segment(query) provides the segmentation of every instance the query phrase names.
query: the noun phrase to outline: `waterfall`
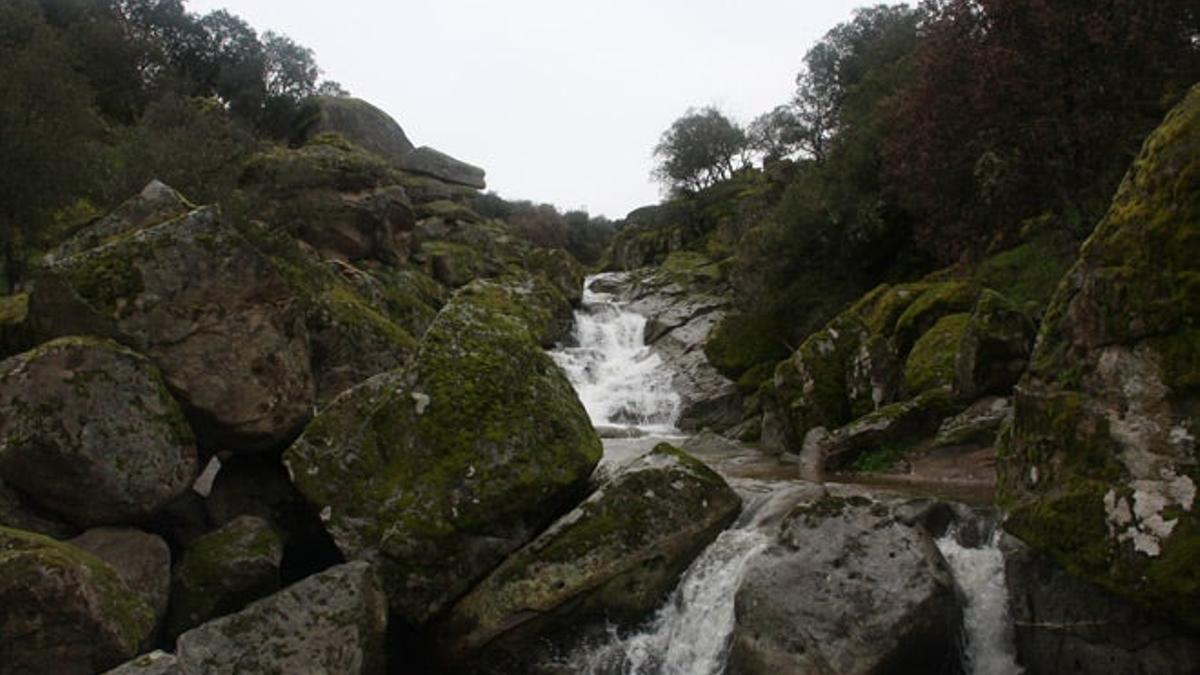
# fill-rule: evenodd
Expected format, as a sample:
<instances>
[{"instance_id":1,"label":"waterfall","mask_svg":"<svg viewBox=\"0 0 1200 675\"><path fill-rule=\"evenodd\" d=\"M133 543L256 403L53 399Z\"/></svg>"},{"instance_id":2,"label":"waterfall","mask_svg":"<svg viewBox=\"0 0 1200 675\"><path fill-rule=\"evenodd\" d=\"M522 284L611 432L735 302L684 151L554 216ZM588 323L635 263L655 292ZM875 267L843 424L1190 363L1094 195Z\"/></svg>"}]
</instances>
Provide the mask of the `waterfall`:
<instances>
[{"instance_id":1,"label":"waterfall","mask_svg":"<svg viewBox=\"0 0 1200 675\"><path fill-rule=\"evenodd\" d=\"M1003 556L997 544L999 531L995 532L987 543L973 548L962 546L952 530L935 542L949 564L964 601L963 617L964 671L970 675L1018 675L1023 669L1016 663L1012 624L1008 609Z\"/></svg>"},{"instance_id":2,"label":"waterfall","mask_svg":"<svg viewBox=\"0 0 1200 675\"><path fill-rule=\"evenodd\" d=\"M616 280L625 276L619 273L607 273L590 277L586 280L582 308L575 313L575 346L552 351L551 355L568 377L595 426L623 427L653 434L676 433L675 424L681 399L671 386L671 374L664 368L660 357L644 344L645 317L629 311L612 294L588 290L596 278Z\"/></svg>"},{"instance_id":3,"label":"waterfall","mask_svg":"<svg viewBox=\"0 0 1200 675\"><path fill-rule=\"evenodd\" d=\"M739 481L737 487L747 503L734 526L719 535L692 563L669 598L650 621L633 632L622 634L611 628L604 642L584 646L573 653L565 664L571 672L587 675L719 675L724 672L734 626L734 605L736 593L748 563L771 542L763 522L780 517L776 499L787 490L761 481Z\"/></svg>"}]
</instances>

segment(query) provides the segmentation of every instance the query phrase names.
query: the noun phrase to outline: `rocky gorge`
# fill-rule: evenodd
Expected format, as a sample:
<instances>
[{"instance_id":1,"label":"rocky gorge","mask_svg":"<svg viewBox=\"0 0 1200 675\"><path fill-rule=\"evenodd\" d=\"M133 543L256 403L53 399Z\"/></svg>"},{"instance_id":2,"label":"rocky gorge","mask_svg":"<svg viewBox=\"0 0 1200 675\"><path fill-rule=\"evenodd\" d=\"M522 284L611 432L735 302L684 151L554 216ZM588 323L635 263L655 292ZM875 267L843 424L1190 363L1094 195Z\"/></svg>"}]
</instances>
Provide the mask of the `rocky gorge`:
<instances>
[{"instance_id":1,"label":"rocky gorge","mask_svg":"<svg viewBox=\"0 0 1200 675\"><path fill-rule=\"evenodd\" d=\"M1200 552L1195 511L1200 229L1200 89L1196 87L1147 141L1103 219L1078 251L1038 231L980 264L880 286L855 299L782 358L754 343L733 298L730 267L686 221L631 218L611 246L604 274L590 276L565 250L535 247L471 206L484 172L429 148L415 149L397 123L362 100L317 99L297 145L266 148L247 162L231 203L199 206L157 180L47 255L31 288L0 307L0 673L384 673L720 673L1195 672L1200 665ZM989 601L1008 608L983 619L962 551L994 553L985 583L1004 585ZM605 359L619 351L622 365L604 374Z\"/></svg>"}]
</instances>

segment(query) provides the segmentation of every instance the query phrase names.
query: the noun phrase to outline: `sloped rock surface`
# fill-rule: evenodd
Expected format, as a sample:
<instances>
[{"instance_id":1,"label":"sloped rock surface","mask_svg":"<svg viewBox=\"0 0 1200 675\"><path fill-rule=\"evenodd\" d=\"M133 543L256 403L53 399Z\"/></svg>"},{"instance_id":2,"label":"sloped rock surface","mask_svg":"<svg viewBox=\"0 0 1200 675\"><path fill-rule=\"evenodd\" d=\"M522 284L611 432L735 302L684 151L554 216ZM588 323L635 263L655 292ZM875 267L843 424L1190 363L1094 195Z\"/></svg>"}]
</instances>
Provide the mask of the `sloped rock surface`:
<instances>
[{"instance_id":1,"label":"sloped rock surface","mask_svg":"<svg viewBox=\"0 0 1200 675\"><path fill-rule=\"evenodd\" d=\"M196 452L191 431L158 370L145 358L108 340L72 337L54 340L26 353L0 363L0 478L44 507L82 526L131 522L148 517L188 488L196 472Z\"/></svg>"},{"instance_id":2,"label":"sloped rock surface","mask_svg":"<svg viewBox=\"0 0 1200 675\"><path fill-rule=\"evenodd\" d=\"M242 672L251 673L289 673L308 672L357 674L381 674L386 672L385 636L387 625L387 602L377 578L368 563L356 562L335 567L299 582L232 615L209 622L182 635L178 641L176 656L181 673L194 674Z\"/></svg>"},{"instance_id":3,"label":"sloped rock surface","mask_svg":"<svg viewBox=\"0 0 1200 675\"><path fill-rule=\"evenodd\" d=\"M154 613L156 625L165 617L169 598L171 571L171 554L167 543L160 537L132 528L103 527L91 529L72 539L68 543L89 553L111 566L126 584Z\"/></svg>"},{"instance_id":4,"label":"sloped rock surface","mask_svg":"<svg viewBox=\"0 0 1200 675\"><path fill-rule=\"evenodd\" d=\"M430 176L452 184L462 185L482 190L486 188L485 171L427 146L422 146L404 156L400 164L405 170Z\"/></svg>"},{"instance_id":5,"label":"sloped rock surface","mask_svg":"<svg viewBox=\"0 0 1200 675\"><path fill-rule=\"evenodd\" d=\"M183 216L194 208L177 191L158 180L152 180L138 194L123 203L106 216L91 224L62 243L52 254L52 258L61 258L77 254L98 246L112 239Z\"/></svg>"},{"instance_id":6,"label":"sloped rock surface","mask_svg":"<svg viewBox=\"0 0 1200 675\"><path fill-rule=\"evenodd\" d=\"M414 145L410 142L400 125L388 114L362 99L346 97L319 96L308 99L302 112L303 120L299 131L303 139L309 140L321 134L334 133L341 135L351 142L390 161L397 162L414 149Z\"/></svg>"},{"instance_id":7,"label":"sloped rock surface","mask_svg":"<svg viewBox=\"0 0 1200 675\"><path fill-rule=\"evenodd\" d=\"M508 664L513 673L522 669L519 664L549 636L567 634L590 622L631 624L652 613L675 584L684 567L739 513L741 501L719 476L694 458L665 443L608 476L590 497L506 561L455 605L440 629L443 651L450 660Z\"/></svg>"}]
</instances>

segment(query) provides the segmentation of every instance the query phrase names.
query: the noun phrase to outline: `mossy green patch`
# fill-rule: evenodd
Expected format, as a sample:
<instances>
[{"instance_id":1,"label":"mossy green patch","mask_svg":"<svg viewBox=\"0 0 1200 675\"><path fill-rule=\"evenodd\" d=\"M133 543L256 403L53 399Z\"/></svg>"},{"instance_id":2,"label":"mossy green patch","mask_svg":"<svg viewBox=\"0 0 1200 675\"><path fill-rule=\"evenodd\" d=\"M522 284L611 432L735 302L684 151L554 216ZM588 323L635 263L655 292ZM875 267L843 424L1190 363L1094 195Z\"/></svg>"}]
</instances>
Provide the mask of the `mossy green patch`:
<instances>
[{"instance_id":1,"label":"mossy green patch","mask_svg":"<svg viewBox=\"0 0 1200 675\"><path fill-rule=\"evenodd\" d=\"M758 367L757 382L747 382L747 386L754 386L766 379L763 375L765 368L773 368L774 364L786 358L790 350L780 337L784 332L776 317L751 314L731 313L724 316L711 331L704 345L705 354L710 364L727 377L736 378Z\"/></svg>"},{"instance_id":2,"label":"mossy green patch","mask_svg":"<svg viewBox=\"0 0 1200 675\"><path fill-rule=\"evenodd\" d=\"M895 322L895 339L899 354L905 354L912 345L941 319L948 315L969 311L975 303L977 290L972 284L962 281L946 281L931 285L912 301Z\"/></svg>"},{"instance_id":3,"label":"mossy green patch","mask_svg":"<svg viewBox=\"0 0 1200 675\"><path fill-rule=\"evenodd\" d=\"M972 315L965 313L944 316L916 341L906 361L904 376L907 390L914 394L936 388L953 384L955 372L955 364L960 342Z\"/></svg>"},{"instance_id":4,"label":"mossy green patch","mask_svg":"<svg viewBox=\"0 0 1200 675\"><path fill-rule=\"evenodd\" d=\"M24 322L28 314L29 297L27 293L19 293L15 295L0 297L0 325L12 325Z\"/></svg>"},{"instance_id":5,"label":"mossy green patch","mask_svg":"<svg viewBox=\"0 0 1200 675\"><path fill-rule=\"evenodd\" d=\"M1049 302L1058 284L1074 259L1076 248L1073 243L1051 234L1044 234L1032 240L984 259L977 268L976 277L981 285L995 289L1016 302L1029 308L1034 315L1039 315Z\"/></svg>"}]
</instances>

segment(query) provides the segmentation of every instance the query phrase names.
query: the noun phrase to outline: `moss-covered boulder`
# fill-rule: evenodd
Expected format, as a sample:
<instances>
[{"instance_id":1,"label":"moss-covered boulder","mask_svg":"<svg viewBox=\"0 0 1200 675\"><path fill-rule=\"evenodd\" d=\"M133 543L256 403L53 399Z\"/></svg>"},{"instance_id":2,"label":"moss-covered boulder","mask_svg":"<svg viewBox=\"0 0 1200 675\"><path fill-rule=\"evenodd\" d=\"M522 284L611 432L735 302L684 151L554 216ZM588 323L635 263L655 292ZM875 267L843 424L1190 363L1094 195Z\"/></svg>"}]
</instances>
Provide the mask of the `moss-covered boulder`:
<instances>
[{"instance_id":1,"label":"moss-covered boulder","mask_svg":"<svg viewBox=\"0 0 1200 675\"><path fill-rule=\"evenodd\" d=\"M954 390L964 400L971 400L987 395L1007 395L1026 369L1037 328L1022 308L995 291L984 289L981 293L958 345L955 363Z\"/></svg>"},{"instance_id":2,"label":"moss-covered boulder","mask_svg":"<svg viewBox=\"0 0 1200 675\"><path fill-rule=\"evenodd\" d=\"M420 626L581 497L601 451L600 443L571 386L522 321L492 307L485 294L461 293L442 310L423 338L414 367L380 375L345 393L318 415L284 457L296 485L321 514L327 530L347 557L377 559L394 610L409 623Z\"/></svg>"},{"instance_id":3,"label":"moss-covered boulder","mask_svg":"<svg viewBox=\"0 0 1200 675\"><path fill-rule=\"evenodd\" d=\"M277 591L280 584L279 568L283 551L281 537L266 520L253 516L240 516L215 531L196 539L189 544L175 570L171 584L171 601L165 632L168 639L173 640L186 631L210 620L239 610L252 601Z\"/></svg>"},{"instance_id":4,"label":"moss-covered boulder","mask_svg":"<svg viewBox=\"0 0 1200 675\"><path fill-rule=\"evenodd\" d=\"M953 385L955 381L955 367L959 357L959 349L972 315L965 313L944 316L938 321L916 341L908 355L904 370L905 388L913 395L932 389Z\"/></svg>"},{"instance_id":5,"label":"moss-covered boulder","mask_svg":"<svg viewBox=\"0 0 1200 675\"><path fill-rule=\"evenodd\" d=\"M185 215L194 208L185 198L172 188L157 180L152 180L141 192L120 205L110 213L80 230L56 248L50 257L57 258L78 254L114 239Z\"/></svg>"},{"instance_id":6,"label":"moss-covered boulder","mask_svg":"<svg viewBox=\"0 0 1200 675\"><path fill-rule=\"evenodd\" d=\"M157 368L148 359L112 342L97 338L60 338L0 363L0 479L44 508L82 526L134 522L149 516L190 487L198 467L193 435Z\"/></svg>"},{"instance_id":7,"label":"moss-covered boulder","mask_svg":"<svg viewBox=\"0 0 1200 675\"><path fill-rule=\"evenodd\" d=\"M39 274L29 312L42 335L96 334L110 337L148 356L158 365L173 393L182 401L202 446L242 450L276 446L295 435L312 414L314 392L306 331L292 289L283 275L235 229L223 223L216 208L204 207L179 218L119 238L81 253L54 260Z\"/></svg>"},{"instance_id":8,"label":"moss-covered boulder","mask_svg":"<svg viewBox=\"0 0 1200 675\"><path fill-rule=\"evenodd\" d=\"M734 675L770 675L780 673L931 673L952 671L959 666L958 648L961 622L954 581L929 532L904 522L901 505L841 489L817 494L801 494L801 499L788 511L768 548L749 562L735 600L735 623L728 672Z\"/></svg>"},{"instance_id":9,"label":"moss-covered boulder","mask_svg":"<svg viewBox=\"0 0 1200 675\"><path fill-rule=\"evenodd\" d=\"M1200 369L1200 227L1200 87L1196 87L1147 140L1106 213L1058 288L1044 318L1028 373L1017 389L1012 432L998 459L1001 501L1007 512L1005 528L1039 551L1047 553L1071 573L1188 627L1200 631L1200 517L1196 509L1196 485L1200 478L1200 457L1197 452Z\"/></svg>"},{"instance_id":10,"label":"moss-covered boulder","mask_svg":"<svg viewBox=\"0 0 1200 675\"><path fill-rule=\"evenodd\" d=\"M103 527L91 529L72 539L68 543L95 556L110 566L126 584L154 613L156 627L164 618L168 607L171 572L171 553L167 542L160 537L134 528L124 527Z\"/></svg>"},{"instance_id":11,"label":"moss-covered boulder","mask_svg":"<svg viewBox=\"0 0 1200 675\"><path fill-rule=\"evenodd\" d=\"M944 317L970 311L975 304L977 289L968 281L944 281L929 284L904 310L895 321L893 334L898 353L904 354L908 352L919 338L924 335Z\"/></svg>"},{"instance_id":12,"label":"moss-covered boulder","mask_svg":"<svg viewBox=\"0 0 1200 675\"><path fill-rule=\"evenodd\" d=\"M740 510L740 499L715 472L685 453L665 443L605 478L594 494L502 564L455 606L439 628L442 651L448 660L484 662L494 667L504 663L509 672L519 672L541 641L578 633L588 623L631 625L655 611L691 560L732 521Z\"/></svg>"},{"instance_id":13,"label":"moss-covered boulder","mask_svg":"<svg viewBox=\"0 0 1200 675\"><path fill-rule=\"evenodd\" d=\"M821 330L808 337L790 358L778 364L764 406L786 426L787 450L798 451L800 443L809 430L818 427L830 429L841 426L851 420L851 407L847 391L847 376L851 359L869 334L861 320L853 313L844 313Z\"/></svg>"},{"instance_id":14,"label":"moss-covered boulder","mask_svg":"<svg viewBox=\"0 0 1200 675\"><path fill-rule=\"evenodd\" d=\"M343 673L349 675L381 675L386 672L387 603L374 570L364 561L337 566L307 578L232 615L211 621L182 635L177 642L176 657L182 673Z\"/></svg>"},{"instance_id":15,"label":"moss-covered boulder","mask_svg":"<svg viewBox=\"0 0 1200 675\"><path fill-rule=\"evenodd\" d=\"M110 566L83 550L39 535L0 527L0 673L56 673L84 675L104 671L132 658L151 634L155 621L153 611L143 603Z\"/></svg>"},{"instance_id":16,"label":"moss-covered boulder","mask_svg":"<svg viewBox=\"0 0 1200 675\"><path fill-rule=\"evenodd\" d=\"M354 144L389 161L398 163L402 158L414 150L414 146L396 121L384 111L361 99L349 97L317 96L306 100L297 118L296 134L299 140L311 140L323 134L338 134Z\"/></svg>"},{"instance_id":17,"label":"moss-covered boulder","mask_svg":"<svg viewBox=\"0 0 1200 675\"><path fill-rule=\"evenodd\" d=\"M725 315L714 327L704 344L704 352L710 364L726 377L738 379L757 366L772 366L788 356L788 347L777 339L779 328L770 317L732 312ZM756 377L746 380L746 386L755 388L769 377L771 371L760 368Z\"/></svg>"},{"instance_id":18,"label":"moss-covered boulder","mask_svg":"<svg viewBox=\"0 0 1200 675\"><path fill-rule=\"evenodd\" d=\"M248 162L241 178L247 217L266 223L306 242L328 257L352 260L371 258L390 264L399 264L408 257L410 232L416 223L414 210L395 170L382 159L333 138L321 137L300 148L272 148L252 157Z\"/></svg>"},{"instance_id":19,"label":"moss-covered boulder","mask_svg":"<svg viewBox=\"0 0 1200 675\"><path fill-rule=\"evenodd\" d=\"M582 302L585 271L582 265L569 253L560 248L535 248L525 256L524 267L533 274L541 276L558 291L574 308Z\"/></svg>"},{"instance_id":20,"label":"moss-covered boulder","mask_svg":"<svg viewBox=\"0 0 1200 675\"><path fill-rule=\"evenodd\" d=\"M824 468L832 470L850 468L882 468L898 461L937 431L942 421L961 410L949 388L944 387L924 392L910 400L890 404L856 419L849 424L833 431L819 442Z\"/></svg>"}]
</instances>

